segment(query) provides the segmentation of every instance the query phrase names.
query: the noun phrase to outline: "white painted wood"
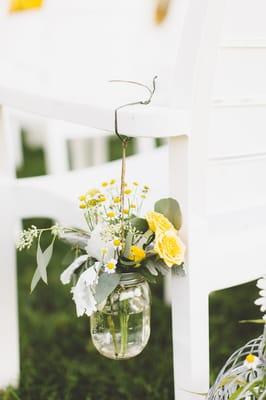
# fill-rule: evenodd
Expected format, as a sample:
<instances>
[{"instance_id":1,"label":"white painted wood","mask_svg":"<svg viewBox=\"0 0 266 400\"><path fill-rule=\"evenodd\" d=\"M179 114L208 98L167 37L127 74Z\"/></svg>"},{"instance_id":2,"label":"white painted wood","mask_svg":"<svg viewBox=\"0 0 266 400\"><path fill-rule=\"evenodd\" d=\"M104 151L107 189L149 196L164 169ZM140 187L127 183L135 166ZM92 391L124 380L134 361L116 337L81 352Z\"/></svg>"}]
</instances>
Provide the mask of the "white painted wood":
<instances>
[{"instance_id":1,"label":"white painted wood","mask_svg":"<svg viewBox=\"0 0 266 400\"><path fill-rule=\"evenodd\" d=\"M18 90L0 85L0 103L18 109L54 119L64 120L105 131L113 132L114 128L114 111L115 107L127 101L123 95L124 99L116 100L116 104L111 106L107 104L103 106L76 103L74 102L54 97L38 95L27 92L21 92ZM188 131L188 112L183 108L177 109L164 107L146 106L131 106L119 112L119 124L121 132L126 131L129 136L142 137L166 137L179 135Z\"/></svg>"},{"instance_id":2,"label":"white painted wood","mask_svg":"<svg viewBox=\"0 0 266 400\"><path fill-rule=\"evenodd\" d=\"M18 318L17 295L16 262L14 239L15 237L15 229L17 221L14 214L16 200L14 188L12 188L9 182L0 176L0 195L1 199L0 216L1 223L0 238L0 280L1 284L0 297L0 317L1 321L0 338L0 351L1 357L0 380L0 387L3 388L9 385L17 385L19 381L19 341ZM2 116L0 116L0 133L3 129L3 123Z\"/></svg>"},{"instance_id":3,"label":"white painted wood","mask_svg":"<svg viewBox=\"0 0 266 400\"><path fill-rule=\"evenodd\" d=\"M217 51L223 18L224 0L212 1L190 2L182 45L178 53L177 63L182 61L186 65L190 65L189 70L182 70L176 76L176 86L180 88L180 78L184 97L191 106L191 129L189 137L176 138L170 141L170 170L175 172L170 175L172 195L180 200L184 216L184 237L188 247L187 265L188 273L186 277L173 280L172 303L175 394L176 399L193 400L200 397L195 394L184 392L184 388L193 392L207 393L209 385L209 368L208 297L205 280L202 276L202 271L207 271L204 247L207 241L206 197L207 177L207 159L208 127L211 104L211 94L217 56ZM177 92L175 102L180 103L180 96ZM193 31L188 27L192 25ZM185 62L189 60L192 65Z\"/></svg>"},{"instance_id":4,"label":"white painted wood","mask_svg":"<svg viewBox=\"0 0 266 400\"><path fill-rule=\"evenodd\" d=\"M265 69L265 24L262 18L265 2L261 0L236 0L228 2L222 42L216 68L215 57L219 44L219 31L222 21L223 0L182 0L173 2L172 14L161 33L149 30L146 11L138 18L139 35L136 36L134 15L141 11L140 2L133 5L134 10L125 17L123 25L113 31L107 29L108 37L116 39L117 50L105 38L97 40L97 4L90 25L85 18L80 18L76 37L72 35L75 24L70 11L65 8L63 14L69 16L65 21L52 18L48 24L54 41L51 52L48 47L36 57L35 64L29 64L20 57L23 52L30 55L32 48L47 30L41 13L34 23L32 17L26 20L16 19L16 24L24 28L28 25L38 30L30 45L18 51L16 63L4 61L0 67L0 103L52 118L60 119L112 132L114 125L114 110L117 105L143 97L142 90L99 84L115 72L121 77L122 72L148 83L153 73L162 72L162 77L152 106L133 107L119 112L119 128L121 132L138 137L170 137L170 177L172 194L181 201L184 217L182 236L188 245L187 274L185 278L173 278L173 327L175 390L175 398L179 400L195 400L197 396L182 390L207 391L209 370L208 319L208 296L211 291L234 285L256 278L265 271L264 259L265 213L266 194L264 187L266 164L265 160L264 109L266 104ZM104 177L111 178L118 175L119 163L112 163L97 168L50 177L13 182L16 194L21 200L16 208L18 217L44 215L55 217L63 222L79 225L78 209L72 207L79 193L87 189L84 182L96 183ZM167 175L167 157L164 148L147 155L128 159L128 175L135 180L137 171L155 189L149 201L168 194ZM89 68L87 58L80 67L79 59L80 55L74 46L84 33L86 24L90 27L96 45L90 42L90 57L98 61ZM65 86L65 79L73 70L79 78L90 72L96 81L77 79ZM61 64L68 66L69 53L65 45L58 53L62 39L74 48L73 59L64 75ZM49 58L46 54L53 54L55 70L50 75L40 64ZM110 1L102 26L110 26L109 17L115 14ZM9 301L11 305L11 320L15 320L14 298L12 289ZM110 63L101 63L100 47L105 58L110 58ZM12 24L5 24L12 43ZM10 381L16 377L16 368L12 366ZM17 348L13 347L13 366L17 357ZM13 189L8 189L6 198L14 197ZM147 158L151 166L160 166L159 171L147 167ZM120 38L122 28L127 32L127 27L130 34ZM7 247L8 257L12 262L12 249ZM85 82L90 91L83 92ZM30 38L29 30L22 34ZM215 100L211 109L211 96ZM254 10L254 22L250 17ZM15 280L13 275L12 288Z\"/></svg>"},{"instance_id":5,"label":"white painted wood","mask_svg":"<svg viewBox=\"0 0 266 400\"><path fill-rule=\"evenodd\" d=\"M0 134L0 177L3 176L15 177L16 169L16 158L15 149L13 145L12 135L10 122L8 112L5 108L0 106L0 119L1 123Z\"/></svg>"}]
</instances>

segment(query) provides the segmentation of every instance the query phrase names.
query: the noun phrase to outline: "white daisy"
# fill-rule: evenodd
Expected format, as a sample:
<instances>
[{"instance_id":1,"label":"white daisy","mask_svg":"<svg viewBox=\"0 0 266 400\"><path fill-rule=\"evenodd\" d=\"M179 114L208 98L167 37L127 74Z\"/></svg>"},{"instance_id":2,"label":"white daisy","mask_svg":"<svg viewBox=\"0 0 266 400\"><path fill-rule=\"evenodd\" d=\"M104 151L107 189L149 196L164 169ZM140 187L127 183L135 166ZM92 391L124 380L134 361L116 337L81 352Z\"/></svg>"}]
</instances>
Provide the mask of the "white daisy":
<instances>
[{"instance_id":1,"label":"white daisy","mask_svg":"<svg viewBox=\"0 0 266 400\"><path fill-rule=\"evenodd\" d=\"M255 370L260 363L260 362L259 358L252 354L248 354L245 359L244 363L243 364L247 369L251 369Z\"/></svg>"},{"instance_id":2,"label":"white daisy","mask_svg":"<svg viewBox=\"0 0 266 400\"><path fill-rule=\"evenodd\" d=\"M113 259L111 259L105 264L105 269L103 270L109 274L115 273L116 270L117 260Z\"/></svg>"}]
</instances>

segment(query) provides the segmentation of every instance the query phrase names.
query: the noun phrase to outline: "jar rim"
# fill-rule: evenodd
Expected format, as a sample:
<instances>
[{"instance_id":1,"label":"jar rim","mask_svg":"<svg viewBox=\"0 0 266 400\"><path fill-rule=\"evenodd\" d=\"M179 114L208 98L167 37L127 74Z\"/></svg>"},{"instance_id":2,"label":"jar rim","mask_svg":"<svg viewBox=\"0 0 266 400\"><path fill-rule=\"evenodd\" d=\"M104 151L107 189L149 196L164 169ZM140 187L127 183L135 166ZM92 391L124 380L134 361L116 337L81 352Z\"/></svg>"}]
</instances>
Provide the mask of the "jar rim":
<instances>
[{"instance_id":1,"label":"jar rim","mask_svg":"<svg viewBox=\"0 0 266 400\"><path fill-rule=\"evenodd\" d=\"M120 282L124 282L123 283L127 282L131 283L135 281L136 282L144 282L145 280L145 278L140 273L136 272L123 272L122 274L121 272Z\"/></svg>"}]
</instances>

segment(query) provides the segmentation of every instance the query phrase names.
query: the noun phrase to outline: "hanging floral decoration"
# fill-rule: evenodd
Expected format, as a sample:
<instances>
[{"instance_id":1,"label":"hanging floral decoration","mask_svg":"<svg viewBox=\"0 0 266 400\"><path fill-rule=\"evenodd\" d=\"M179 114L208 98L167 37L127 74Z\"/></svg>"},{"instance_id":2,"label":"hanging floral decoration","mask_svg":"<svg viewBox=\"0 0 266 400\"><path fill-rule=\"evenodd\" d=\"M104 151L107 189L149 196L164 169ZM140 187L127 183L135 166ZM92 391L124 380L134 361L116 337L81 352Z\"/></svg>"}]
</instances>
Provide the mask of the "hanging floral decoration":
<instances>
[{"instance_id":1,"label":"hanging floral decoration","mask_svg":"<svg viewBox=\"0 0 266 400\"><path fill-rule=\"evenodd\" d=\"M39 229L33 226L21 233L17 244L18 250L29 249L37 240L37 267L31 283L32 292L39 281L47 282L47 267L52 256L55 239L65 240L73 246L74 256L73 262L62 272L60 277L62 284L71 286L70 291L76 306L76 313L79 318L84 315L92 317L92 335L94 343L101 342L101 346L96 346L101 353L112 358L128 358L139 353L143 346L132 345L131 350L128 342L134 343L134 337L130 339L129 332L133 332L146 343L149 336L149 318L150 299L147 282L155 282L160 275L164 275L170 271L183 271L185 255L185 246L179 235L181 224L181 213L179 205L175 199L167 198L155 202L154 209L142 215L143 204L149 193L150 189L147 184L141 184L137 181L129 182L125 181L126 153L127 145L130 139L119 134L116 109L115 130L122 143L122 164L120 185L114 179L103 181L98 187L87 190L79 198L79 207L83 213L87 226L86 230L77 229L72 227L64 227L57 224L47 229ZM52 239L50 245L43 251L41 244L41 238L45 231L50 231ZM155 83L148 100L137 104L149 104L155 89Z\"/></svg>"}]
</instances>

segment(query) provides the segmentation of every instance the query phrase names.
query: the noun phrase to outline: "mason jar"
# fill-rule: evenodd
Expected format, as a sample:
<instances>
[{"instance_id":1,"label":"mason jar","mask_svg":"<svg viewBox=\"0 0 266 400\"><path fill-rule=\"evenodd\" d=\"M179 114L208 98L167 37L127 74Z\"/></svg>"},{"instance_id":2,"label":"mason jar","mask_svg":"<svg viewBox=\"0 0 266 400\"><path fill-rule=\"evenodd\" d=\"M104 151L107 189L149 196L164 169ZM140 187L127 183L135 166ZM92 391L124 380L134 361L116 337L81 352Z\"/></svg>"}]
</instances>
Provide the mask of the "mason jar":
<instances>
[{"instance_id":1,"label":"mason jar","mask_svg":"<svg viewBox=\"0 0 266 400\"><path fill-rule=\"evenodd\" d=\"M140 354L145 347L149 339L150 333L150 316L151 302L149 286L143 276L137 273L123 273L119 284L113 292L109 296L100 311L95 312L91 317L91 336L94 345L99 352L107 358L119 360L132 358Z\"/></svg>"}]
</instances>

